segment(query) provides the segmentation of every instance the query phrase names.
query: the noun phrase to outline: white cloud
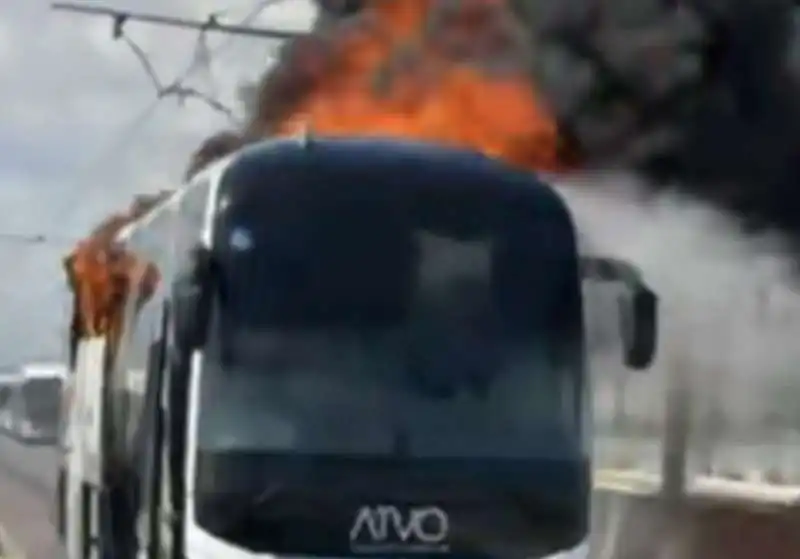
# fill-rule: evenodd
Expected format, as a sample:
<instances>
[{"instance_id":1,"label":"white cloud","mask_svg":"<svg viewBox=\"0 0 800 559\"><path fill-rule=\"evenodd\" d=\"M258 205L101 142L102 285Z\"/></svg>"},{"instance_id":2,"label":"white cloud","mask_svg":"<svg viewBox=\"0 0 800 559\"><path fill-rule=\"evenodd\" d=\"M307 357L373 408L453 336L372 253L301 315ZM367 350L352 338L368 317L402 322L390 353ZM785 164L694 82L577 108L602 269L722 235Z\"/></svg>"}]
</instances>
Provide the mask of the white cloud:
<instances>
[{"instance_id":1,"label":"white cloud","mask_svg":"<svg viewBox=\"0 0 800 559\"><path fill-rule=\"evenodd\" d=\"M0 104L0 232L50 233L59 238L80 235L108 212L125 207L132 194L176 186L191 152L208 135L228 125L227 120L198 101L190 100L181 108L174 99L163 99L151 116L131 129L138 116L155 100L155 90L125 42L111 40L111 19L51 11L44 0L15 0L0 12L0 73L3 77ZM0 253L5 261L0 282L0 364L58 352L58 318L63 312L60 256L70 247L67 241L47 245L21 245L0 239ZM257 77L266 69L270 51L278 46L267 41L218 35L208 36L210 49L222 49L212 59L212 79L203 71L197 71L185 82L206 92L216 92L227 105L235 107L237 82ZM169 82L182 74L194 57L196 33L129 22L125 32L147 52L163 82ZM141 0L126 2L108 1L109 6L203 19L211 12L222 12L222 21L236 23L260 2L252 0ZM287 0L264 11L255 24L300 30L308 28L315 14L310 0Z\"/></svg>"}]
</instances>

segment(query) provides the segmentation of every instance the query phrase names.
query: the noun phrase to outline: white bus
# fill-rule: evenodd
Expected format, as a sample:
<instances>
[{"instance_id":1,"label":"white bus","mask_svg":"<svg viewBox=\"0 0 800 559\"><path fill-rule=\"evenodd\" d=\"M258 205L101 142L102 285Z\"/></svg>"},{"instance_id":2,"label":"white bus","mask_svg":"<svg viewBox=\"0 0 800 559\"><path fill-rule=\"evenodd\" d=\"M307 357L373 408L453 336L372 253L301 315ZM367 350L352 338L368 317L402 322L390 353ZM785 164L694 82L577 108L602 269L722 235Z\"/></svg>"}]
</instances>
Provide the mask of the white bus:
<instances>
[{"instance_id":1,"label":"white bus","mask_svg":"<svg viewBox=\"0 0 800 559\"><path fill-rule=\"evenodd\" d=\"M20 383L11 403L13 422L12 433L23 442L42 444L53 444L57 441L60 417L61 399L64 383L67 379L68 369L64 363L56 362L36 362L22 365L20 369Z\"/></svg>"},{"instance_id":2,"label":"white bus","mask_svg":"<svg viewBox=\"0 0 800 559\"><path fill-rule=\"evenodd\" d=\"M61 396L68 369L65 364L54 362L27 363L16 368L15 372L0 377L0 427L8 434L23 442L42 444L54 444L57 440L60 415Z\"/></svg>"},{"instance_id":3,"label":"white bus","mask_svg":"<svg viewBox=\"0 0 800 559\"><path fill-rule=\"evenodd\" d=\"M119 242L156 265L163 281L144 305L129 303L121 343L111 364L102 337L80 340L70 430L78 436L68 445L59 482L59 525L70 559L108 556L183 559L241 559L278 556L331 557L430 554L585 559L589 553L589 503L591 488L591 412L585 350L580 263L570 211L551 188L534 177L472 152L393 140L315 139L303 142L285 139L255 144L207 168L186 187L118 235ZM626 265L595 260L592 275L625 284L624 364L646 369L654 355L657 298Z\"/></svg>"}]
</instances>

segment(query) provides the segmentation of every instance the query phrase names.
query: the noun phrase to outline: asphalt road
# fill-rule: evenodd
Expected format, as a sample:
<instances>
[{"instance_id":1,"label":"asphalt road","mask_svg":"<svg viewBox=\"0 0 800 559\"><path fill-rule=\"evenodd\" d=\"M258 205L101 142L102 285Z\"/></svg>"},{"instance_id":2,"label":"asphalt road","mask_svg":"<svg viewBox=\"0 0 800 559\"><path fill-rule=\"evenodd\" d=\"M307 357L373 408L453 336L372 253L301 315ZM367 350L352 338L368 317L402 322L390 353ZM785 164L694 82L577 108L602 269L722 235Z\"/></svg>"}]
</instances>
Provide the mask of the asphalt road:
<instances>
[{"instance_id":1,"label":"asphalt road","mask_svg":"<svg viewBox=\"0 0 800 559\"><path fill-rule=\"evenodd\" d=\"M54 449L44 447L24 446L0 434L0 522L26 555L26 559L56 559L63 556L56 541L52 519L52 508L56 458ZM602 547L617 548L620 544L614 536L619 536L620 527L616 525L618 507L607 499L599 499L599 505L594 510L595 538ZM639 512L637 524L642 524L643 515ZM624 524L630 525L631 519L626 517ZM648 533L650 529L645 529L642 533Z\"/></svg>"},{"instance_id":2,"label":"asphalt road","mask_svg":"<svg viewBox=\"0 0 800 559\"><path fill-rule=\"evenodd\" d=\"M0 436L0 522L13 539L15 544L25 552L27 559L56 559L61 555L51 518L52 516L53 489L55 481L55 453L52 448L24 446L4 436Z\"/></svg>"},{"instance_id":3,"label":"asphalt road","mask_svg":"<svg viewBox=\"0 0 800 559\"><path fill-rule=\"evenodd\" d=\"M690 537L692 553L682 549L663 549L665 543L670 548L673 537L658 537L664 529L653 504L644 500L629 501L608 495L596 494L593 509L593 532L602 557L612 556L624 559L651 559L665 552L672 559L757 559L768 556L772 559L795 559L800 556L799 511L775 515L753 510L741 506L733 507L718 505L686 506L680 515L681 532L688 528L695 534ZM26 555L26 559L58 559L63 556L56 540L52 517L56 456L53 448L24 446L0 434L0 522Z\"/></svg>"},{"instance_id":4,"label":"asphalt road","mask_svg":"<svg viewBox=\"0 0 800 559\"><path fill-rule=\"evenodd\" d=\"M14 543L24 551L27 559L58 559L62 554L57 542L52 521L52 507L56 474L56 454L52 448L23 445L0 434L0 522L14 539ZM602 526L602 531L606 531L605 506L600 510L595 510L594 521ZM607 538L601 537L601 542Z\"/></svg>"}]
</instances>

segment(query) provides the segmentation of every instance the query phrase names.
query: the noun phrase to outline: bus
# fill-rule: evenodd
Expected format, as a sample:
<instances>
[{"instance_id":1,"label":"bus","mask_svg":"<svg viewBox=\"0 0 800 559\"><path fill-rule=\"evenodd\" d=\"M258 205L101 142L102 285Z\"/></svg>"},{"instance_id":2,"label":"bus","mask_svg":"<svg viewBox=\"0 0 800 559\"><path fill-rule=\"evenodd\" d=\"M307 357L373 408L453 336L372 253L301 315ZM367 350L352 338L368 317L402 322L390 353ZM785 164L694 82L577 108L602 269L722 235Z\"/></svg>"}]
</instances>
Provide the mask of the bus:
<instances>
[{"instance_id":1,"label":"bus","mask_svg":"<svg viewBox=\"0 0 800 559\"><path fill-rule=\"evenodd\" d=\"M27 443L48 444L56 442L60 419L61 395L68 369L64 364L56 362L41 362L16 366L13 371L0 377L0 426L6 433L19 440Z\"/></svg>"},{"instance_id":2,"label":"bus","mask_svg":"<svg viewBox=\"0 0 800 559\"><path fill-rule=\"evenodd\" d=\"M75 431L82 438L65 451L59 483L59 523L70 559L106 556L165 558L297 556L316 557L454 556L582 559L590 556L591 402L584 329L582 279L619 282L624 366L646 370L655 355L657 297L630 263L579 255L571 213L556 191L533 175L471 151L396 139L307 138L265 140L210 165L181 190L118 235L118 242L158 267L162 281L145 305L129 301L122 336L109 363L107 339L87 338L77 342L75 404L95 411L71 416L95 418Z\"/></svg>"},{"instance_id":3,"label":"bus","mask_svg":"<svg viewBox=\"0 0 800 559\"><path fill-rule=\"evenodd\" d=\"M62 392L68 369L65 364L58 362L35 362L25 364L20 367L19 382L10 402L10 408L12 420L11 433L20 440L28 443L45 444L55 444L58 438Z\"/></svg>"}]
</instances>

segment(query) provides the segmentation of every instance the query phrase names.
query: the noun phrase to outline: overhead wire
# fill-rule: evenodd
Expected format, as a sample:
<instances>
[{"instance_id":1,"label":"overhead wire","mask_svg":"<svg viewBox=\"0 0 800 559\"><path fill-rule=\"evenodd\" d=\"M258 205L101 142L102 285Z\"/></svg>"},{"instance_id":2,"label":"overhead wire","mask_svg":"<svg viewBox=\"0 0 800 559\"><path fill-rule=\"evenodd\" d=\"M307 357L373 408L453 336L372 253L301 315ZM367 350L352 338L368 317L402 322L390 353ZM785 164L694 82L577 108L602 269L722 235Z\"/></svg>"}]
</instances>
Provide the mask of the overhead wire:
<instances>
[{"instance_id":1,"label":"overhead wire","mask_svg":"<svg viewBox=\"0 0 800 559\"><path fill-rule=\"evenodd\" d=\"M124 40L138 60L154 86L158 98L176 97L182 105L187 99L194 98L204 103L211 109L223 115L234 125L240 124L233 110L221 101L216 91L205 93L191 86L187 86L185 82L191 74L199 69L204 69L209 79L213 83L213 60L220 52L231 44L235 37L229 36L217 49L211 50L208 46L206 29L201 29L198 35L191 63L183 73L169 83L164 83L157 74L150 58L142 48L135 41L125 34L122 25L115 26L114 38ZM261 0L241 21L238 25L245 26L251 24L264 10L287 0ZM208 21L215 21L219 14L211 14Z\"/></svg>"},{"instance_id":2,"label":"overhead wire","mask_svg":"<svg viewBox=\"0 0 800 559\"><path fill-rule=\"evenodd\" d=\"M156 73L150 57L133 40L129 40L125 34L120 34L119 38L124 38L157 89L157 97L146 106L116 135L116 139L108 144L85 166L79 171L74 183L79 183L96 171L98 166L112 158L114 154L123 150L134 141L138 133L154 115L163 100L171 96L198 98L214 110L229 117L233 117L233 112L214 96L203 94L182 84L199 69L232 45L235 36L227 36L215 49L208 49L207 56L197 56L197 51L185 69L176 76L168 85L164 86ZM37 245L46 244L52 241L59 244L62 240L79 238L54 234L30 235L11 233L0 233L0 242L27 245ZM239 25L246 26L254 22L267 8L281 3L287 0L261 0L240 20ZM91 195L81 188L75 194L67 197L57 210L56 214L63 215L80 199ZM201 30L198 37L198 43L205 40L205 32ZM115 26L115 36L122 30Z\"/></svg>"},{"instance_id":3,"label":"overhead wire","mask_svg":"<svg viewBox=\"0 0 800 559\"><path fill-rule=\"evenodd\" d=\"M149 57L139 45L125 34L121 37L129 47L150 79L156 91L156 95L159 100L168 97L176 97L181 105L189 98L195 98L203 102L212 109L222 114L234 124L239 124L233 111L217 99L201 92L196 88L185 85L180 78L168 84L162 82L155 71ZM193 60L193 67L199 67L200 58L195 56Z\"/></svg>"},{"instance_id":4,"label":"overhead wire","mask_svg":"<svg viewBox=\"0 0 800 559\"><path fill-rule=\"evenodd\" d=\"M126 139L130 137L133 131L138 129L142 123L150 118L159 104L167 95L159 95L127 129L120 142L113 144L117 146L124 145ZM265 9L283 2L287 0L260 0L244 17L239 24L243 26L250 25ZM183 84L195 72L199 69L201 61L195 56L187 66L166 88L176 88L175 84ZM218 47L210 51L209 59L217 56L231 45L236 37L228 36ZM160 83L156 76L153 65L146 53L141 50L144 60L144 67L156 84ZM205 32L201 31L199 36L204 36ZM104 154L109 150L103 150Z\"/></svg>"},{"instance_id":5,"label":"overhead wire","mask_svg":"<svg viewBox=\"0 0 800 559\"><path fill-rule=\"evenodd\" d=\"M114 154L124 150L135 140L139 133L155 114L164 99L170 96L186 97L193 96L203 101L213 109L230 117L233 113L214 96L206 95L198 91L193 92L181 84L230 45L235 37L229 37L216 48L207 52L205 57L196 53L192 60L171 84L159 91L157 96L123 127L114 140L109 143L85 166L81 169L74 180L74 184L79 184L96 171L98 166L113 158ZM65 235L57 233L29 234L9 232L0 232L0 244L30 247L35 246L73 246L83 235ZM76 205L76 198L85 198L92 195L84 189L76 189L76 194L67 197L57 210L57 215L63 215ZM261 0L242 21L240 25L247 25L257 18L268 7L283 0ZM140 61L154 83L158 82L153 66L146 54L142 49ZM198 41L204 40L204 35L201 31Z\"/></svg>"},{"instance_id":6,"label":"overhead wire","mask_svg":"<svg viewBox=\"0 0 800 559\"><path fill-rule=\"evenodd\" d=\"M148 55L131 40L126 41L157 88L157 97L146 106L116 135L116 139L106 144L99 154L93 157L90 162L79 170L73 184L78 185L97 170L98 166L114 157L115 153L122 151L132 143L144 127L153 117L164 99L171 96L177 97L179 101L192 97L199 100L215 111L224 115L230 120L235 120L235 115L219 98L218 91L213 89L210 95L186 86L184 82L199 69L206 69L209 81L213 82L212 62L214 58L233 43L234 36L227 37L216 49L209 49L206 40L206 33L201 30L192 60L177 78L164 87L159 87L160 82ZM0 232L0 244L11 244L30 247L46 245L73 246L83 235L70 236L56 233L29 234L9 232ZM75 194L65 196L57 211L57 215L64 215L82 199L90 197L92 193L83 188L75 188ZM284 0L261 0L242 20L240 25L246 26L256 19L264 10ZM98 184L88 190L93 191L103 185Z\"/></svg>"},{"instance_id":7,"label":"overhead wire","mask_svg":"<svg viewBox=\"0 0 800 559\"><path fill-rule=\"evenodd\" d=\"M287 0L260 0L244 17L238 24L243 26L250 25L264 10L274 5L279 4ZM195 56L187 66L166 88L175 87L175 84L182 84L195 72L199 69L201 61ZM155 111L156 106L168 95L159 95L155 100L128 128L128 132L124 135L123 140L130 136L130 131L139 128L140 120L147 120ZM233 36L227 36L218 47L209 52L209 60L217 56L226 49L230 47L236 37ZM145 61L144 65L145 69L156 84L160 83L156 76L153 65L146 53L141 52ZM204 31L200 31L198 39L205 35ZM120 141L118 145L124 144L124 141Z\"/></svg>"},{"instance_id":8,"label":"overhead wire","mask_svg":"<svg viewBox=\"0 0 800 559\"><path fill-rule=\"evenodd\" d=\"M169 95L159 95L131 124L118 142L114 144L114 152L125 144L128 139L140 128L143 123L151 117L157 106ZM245 16L238 25L250 25L265 9L283 2L286 0L261 0ZM167 89L172 88L178 91L176 84L183 84L195 72L200 68L200 61L195 56L182 72L166 86ZM233 43L235 37L229 36L216 48L210 51L209 58L216 57ZM160 83L156 76L153 65L147 54L141 51L145 61L144 67L156 84ZM204 36L204 32L200 30L200 36ZM104 154L109 150L103 150Z\"/></svg>"},{"instance_id":9,"label":"overhead wire","mask_svg":"<svg viewBox=\"0 0 800 559\"><path fill-rule=\"evenodd\" d=\"M34 234L12 233L0 233L0 242L9 242L19 244L37 245L38 244L70 244L78 241L78 237L57 236L46 234Z\"/></svg>"}]
</instances>

